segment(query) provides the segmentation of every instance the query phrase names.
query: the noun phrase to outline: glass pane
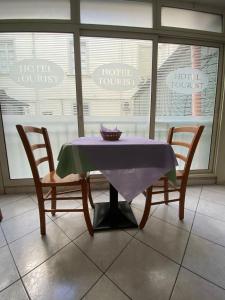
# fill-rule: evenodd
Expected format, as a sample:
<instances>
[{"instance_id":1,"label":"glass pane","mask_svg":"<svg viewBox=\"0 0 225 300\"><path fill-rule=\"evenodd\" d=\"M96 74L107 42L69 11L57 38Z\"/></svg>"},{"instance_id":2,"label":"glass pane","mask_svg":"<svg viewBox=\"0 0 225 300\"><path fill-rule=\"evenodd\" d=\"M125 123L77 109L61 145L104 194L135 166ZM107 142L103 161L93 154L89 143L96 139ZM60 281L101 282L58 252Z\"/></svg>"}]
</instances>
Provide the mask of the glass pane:
<instances>
[{"instance_id":1,"label":"glass pane","mask_svg":"<svg viewBox=\"0 0 225 300\"><path fill-rule=\"evenodd\" d=\"M133 1L125 0L111 0L107 1L101 0L81 0L81 23L95 24L112 25L139 27L152 28L152 4L148 2Z\"/></svg>"},{"instance_id":2,"label":"glass pane","mask_svg":"<svg viewBox=\"0 0 225 300\"><path fill-rule=\"evenodd\" d=\"M151 71L152 51L152 42L144 40L135 40L107 38L81 37L81 42L86 45L86 54L82 54L82 73L83 95L84 101L87 107L87 112L84 117L86 135L99 135L100 123L104 124L112 129L116 126L123 131L123 135L138 135L149 136L150 92ZM88 62L84 59L83 55L87 55ZM88 73L86 66L88 64Z\"/></svg>"},{"instance_id":3,"label":"glass pane","mask_svg":"<svg viewBox=\"0 0 225 300\"><path fill-rule=\"evenodd\" d=\"M192 164L192 169L208 169L211 141L213 120L216 94L218 65L219 49L210 47L173 44L166 44L160 43L158 51L157 95L156 120L156 127L155 135L157 139L166 139L168 129L173 126L194 125L205 125L205 127ZM187 143L186 135L181 137ZM179 150L184 153L185 148L181 147Z\"/></svg>"},{"instance_id":4,"label":"glass pane","mask_svg":"<svg viewBox=\"0 0 225 300\"><path fill-rule=\"evenodd\" d=\"M162 6L161 16L162 22L162 26L168 26L182 28L193 29L198 30L202 30L221 33L222 31L222 17L223 16L214 14L195 11L175 8L163 7Z\"/></svg>"},{"instance_id":5,"label":"glass pane","mask_svg":"<svg viewBox=\"0 0 225 300\"><path fill-rule=\"evenodd\" d=\"M15 127L16 124L29 125L40 127L42 126L48 128L51 143L55 160L56 161L58 153L62 144L70 141L78 136L77 130L76 90L75 86L74 69L72 77L70 73L73 56L68 54L68 49L73 52L71 48L73 44L73 35L63 33L59 34L53 33L0 33L0 48L5 50L3 54L5 65L0 65L0 100L5 136L10 176L12 179L19 178L26 178L31 177L31 173L23 147ZM14 55L8 55L12 48ZM45 167L41 172L46 172Z\"/></svg>"},{"instance_id":6,"label":"glass pane","mask_svg":"<svg viewBox=\"0 0 225 300\"><path fill-rule=\"evenodd\" d=\"M9 0L0 0L0 19L70 19L70 0Z\"/></svg>"}]
</instances>

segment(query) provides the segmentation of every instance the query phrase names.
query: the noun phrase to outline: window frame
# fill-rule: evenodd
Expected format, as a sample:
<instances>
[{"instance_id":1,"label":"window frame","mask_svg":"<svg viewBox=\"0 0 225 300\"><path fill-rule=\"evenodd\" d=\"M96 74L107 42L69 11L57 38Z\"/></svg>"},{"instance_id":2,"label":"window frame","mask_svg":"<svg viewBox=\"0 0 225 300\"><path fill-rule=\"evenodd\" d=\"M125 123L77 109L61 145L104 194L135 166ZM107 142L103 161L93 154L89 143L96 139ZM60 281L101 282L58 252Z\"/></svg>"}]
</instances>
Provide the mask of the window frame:
<instances>
[{"instance_id":1,"label":"window frame","mask_svg":"<svg viewBox=\"0 0 225 300\"><path fill-rule=\"evenodd\" d=\"M164 0L160 0L159 5L159 11L160 9L159 16L159 23L160 28L169 31L173 31L175 30L179 32L183 32L195 34L211 35L218 36L224 35L225 31L225 13L219 9L218 8L214 8L210 6L198 4L193 4L189 2L179 2L171 0L166 1ZM192 11L205 13L217 15L220 15L222 19L222 32L216 32L204 30L193 29L176 27L177 26L163 26L161 16L162 16L161 12L163 7L173 8L178 9L190 10Z\"/></svg>"},{"instance_id":2,"label":"window frame","mask_svg":"<svg viewBox=\"0 0 225 300\"><path fill-rule=\"evenodd\" d=\"M191 3L181 3L177 1L153 0L144 0L153 3L153 28L137 28L122 26L98 25L80 24L80 5L79 1L70 0L71 16L71 20L47 20L43 19L37 20L0 20L0 32L49 32L72 33L74 37L75 67L76 77L74 79L76 84L78 131L80 136L84 136L84 125L82 87L80 49L80 36L111 37L128 38L152 40L153 44L152 55L152 69L151 110L152 116L149 122L149 134L150 138L154 138L155 124L155 103L156 95L157 79L153 76L157 70L157 50L158 44L167 40L170 43L182 43L200 44L206 46L210 45L213 46L217 45L220 49L217 88L212 138L212 147L209 164L210 166L208 170L198 170L190 172L198 179L204 178L210 182L215 182L218 166L219 159L222 160L220 152L221 150L221 140L217 140L218 136L222 137L221 133L225 131L225 118L222 118L223 110L223 98L220 100L223 96L224 88L223 78L225 65L224 58L225 34L225 21L225 12L222 13L223 19L223 33L218 33L171 27L172 28L161 26L161 6L189 9L210 13L221 14L221 10L207 6L194 5ZM0 177L3 176L3 185L0 184L0 190L10 191L19 189L22 184L22 190L27 191L27 187L33 186L33 179L10 179L7 161L7 152L6 152L4 131L1 113L0 115L0 140L4 142L0 144Z\"/></svg>"}]
</instances>

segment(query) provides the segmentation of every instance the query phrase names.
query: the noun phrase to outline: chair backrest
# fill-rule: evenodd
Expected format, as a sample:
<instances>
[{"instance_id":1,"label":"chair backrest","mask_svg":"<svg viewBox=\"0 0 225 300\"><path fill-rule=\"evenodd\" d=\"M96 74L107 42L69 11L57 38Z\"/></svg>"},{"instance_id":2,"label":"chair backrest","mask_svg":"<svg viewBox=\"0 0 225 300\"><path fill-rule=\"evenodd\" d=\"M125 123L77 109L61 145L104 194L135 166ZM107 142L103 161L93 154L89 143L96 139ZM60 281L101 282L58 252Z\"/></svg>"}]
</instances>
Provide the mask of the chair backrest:
<instances>
[{"instance_id":1,"label":"chair backrest","mask_svg":"<svg viewBox=\"0 0 225 300\"><path fill-rule=\"evenodd\" d=\"M49 138L48 133L46 128L40 128L29 126L16 125L17 130L21 138L30 165L35 183L35 185L39 185L40 183L40 177L38 167L43 162L47 161L49 166L49 171L54 171L54 164L52 151ZM30 139L30 134L38 134L42 136L43 142L44 143L35 144L31 144ZM46 149L46 155L37 159L35 159L34 151L42 148Z\"/></svg>"},{"instance_id":2,"label":"chair backrest","mask_svg":"<svg viewBox=\"0 0 225 300\"><path fill-rule=\"evenodd\" d=\"M190 169L194 154L201 136L204 129L204 126L192 126L188 127L174 127L170 128L167 141L169 144L184 147L187 149L187 154L185 155L178 153L175 152L176 157L181 160L184 161L184 170L183 176L187 179ZM190 143L182 141L176 140L176 134L174 133L182 133L193 134L192 138Z\"/></svg>"}]
</instances>

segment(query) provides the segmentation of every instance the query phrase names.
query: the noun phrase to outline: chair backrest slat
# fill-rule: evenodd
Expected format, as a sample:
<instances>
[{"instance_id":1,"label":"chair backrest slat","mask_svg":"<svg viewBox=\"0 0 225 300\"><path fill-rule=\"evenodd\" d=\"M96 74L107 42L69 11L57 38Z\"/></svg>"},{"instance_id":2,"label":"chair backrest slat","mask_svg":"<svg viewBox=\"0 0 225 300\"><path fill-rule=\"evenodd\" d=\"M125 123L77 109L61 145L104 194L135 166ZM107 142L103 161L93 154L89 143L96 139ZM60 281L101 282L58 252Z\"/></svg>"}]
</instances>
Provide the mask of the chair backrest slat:
<instances>
[{"instance_id":1,"label":"chair backrest slat","mask_svg":"<svg viewBox=\"0 0 225 300\"><path fill-rule=\"evenodd\" d=\"M178 153L175 153L175 156L180 159L184 161L185 163L187 161L187 157Z\"/></svg>"},{"instance_id":2,"label":"chair backrest slat","mask_svg":"<svg viewBox=\"0 0 225 300\"><path fill-rule=\"evenodd\" d=\"M181 159L185 162L183 176L185 184L186 184L194 154L198 144L200 138L204 129L204 126L195 126L191 127L190 126L186 127L179 127L175 128L175 127L170 128L168 135L167 142L172 145L175 145L187 147L188 149L187 155L185 155L178 153L175 154L177 158ZM191 142L192 143L188 143L181 141L175 140L174 137L174 133L192 133L193 135Z\"/></svg>"},{"instance_id":3,"label":"chair backrest slat","mask_svg":"<svg viewBox=\"0 0 225 300\"><path fill-rule=\"evenodd\" d=\"M28 158L32 172L34 180L36 185L40 186L40 177L39 172L37 167L42 163L46 161L48 162L49 167L49 171L54 171L54 164L52 152L50 143L47 130L46 128L40 128L29 126L16 125L17 130L20 136ZM42 136L44 141L44 143L36 144L31 144L29 138L31 133L43 135ZM47 155L46 155L37 159L36 160L33 151L37 149L41 149L42 148L46 148Z\"/></svg>"},{"instance_id":4,"label":"chair backrest slat","mask_svg":"<svg viewBox=\"0 0 225 300\"><path fill-rule=\"evenodd\" d=\"M35 160L36 166L40 165L41 163L49 160L50 159L46 156L47 157L38 158L40 159Z\"/></svg>"},{"instance_id":5,"label":"chair backrest slat","mask_svg":"<svg viewBox=\"0 0 225 300\"><path fill-rule=\"evenodd\" d=\"M23 126L23 131L24 129L25 133L29 133L27 132L33 133L31 132L36 133L43 134L42 129L40 128L29 126Z\"/></svg>"},{"instance_id":6,"label":"chair backrest slat","mask_svg":"<svg viewBox=\"0 0 225 300\"><path fill-rule=\"evenodd\" d=\"M31 149L34 150L42 148L46 148L46 145L44 144L33 144L32 146L31 144Z\"/></svg>"},{"instance_id":7,"label":"chair backrest slat","mask_svg":"<svg viewBox=\"0 0 225 300\"><path fill-rule=\"evenodd\" d=\"M189 143L177 141L173 141L172 140L171 145L175 145L182 146L188 148L190 148L191 144Z\"/></svg>"},{"instance_id":8,"label":"chair backrest slat","mask_svg":"<svg viewBox=\"0 0 225 300\"><path fill-rule=\"evenodd\" d=\"M193 126L194 127L189 126L191 127L174 127L173 131L174 133L178 132L182 132L182 133L186 132L190 132L195 133L197 132L199 127Z\"/></svg>"}]
</instances>

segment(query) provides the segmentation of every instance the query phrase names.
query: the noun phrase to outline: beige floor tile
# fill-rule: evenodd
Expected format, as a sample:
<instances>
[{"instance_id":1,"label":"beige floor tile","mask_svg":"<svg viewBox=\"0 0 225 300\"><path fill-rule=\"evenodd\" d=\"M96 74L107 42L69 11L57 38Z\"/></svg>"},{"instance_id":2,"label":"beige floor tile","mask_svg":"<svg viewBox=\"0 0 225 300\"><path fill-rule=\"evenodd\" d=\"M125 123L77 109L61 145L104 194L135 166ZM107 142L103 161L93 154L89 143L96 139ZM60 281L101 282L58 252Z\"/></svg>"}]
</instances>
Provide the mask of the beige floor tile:
<instances>
[{"instance_id":1,"label":"beige floor tile","mask_svg":"<svg viewBox=\"0 0 225 300\"><path fill-rule=\"evenodd\" d=\"M208 201L213 203L217 203L223 205L225 205L225 192L223 192L211 189L210 190L206 189L203 188L203 190L200 197L200 201Z\"/></svg>"},{"instance_id":2,"label":"beige floor tile","mask_svg":"<svg viewBox=\"0 0 225 300\"><path fill-rule=\"evenodd\" d=\"M221 246L215 244L211 242L196 236L192 235L189 241L188 245L183 262L183 266L207 279L216 284L224 288L225 288L225 248Z\"/></svg>"},{"instance_id":3,"label":"beige floor tile","mask_svg":"<svg viewBox=\"0 0 225 300\"><path fill-rule=\"evenodd\" d=\"M145 204L145 196L142 194L140 194L132 200L132 206L137 208L143 211Z\"/></svg>"},{"instance_id":4,"label":"beige floor tile","mask_svg":"<svg viewBox=\"0 0 225 300\"><path fill-rule=\"evenodd\" d=\"M220 193L224 195L225 195L225 185L218 185L214 184L216 185L203 185L202 190L204 191L208 191L213 192Z\"/></svg>"},{"instance_id":5,"label":"beige floor tile","mask_svg":"<svg viewBox=\"0 0 225 300\"><path fill-rule=\"evenodd\" d=\"M92 190L91 194L92 192L93 201L97 200L98 197L104 194L107 194L108 192L108 190Z\"/></svg>"},{"instance_id":6,"label":"beige floor tile","mask_svg":"<svg viewBox=\"0 0 225 300\"><path fill-rule=\"evenodd\" d=\"M222 289L205 280L189 271L185 269L181 268L172 296L171 300L196 300L200 299L205 300L224 300L225 298L225 291Z\"/></svg>"},{"instance_id":7,"label":"beige floor tile","mask_svg":"<svg viewBox=\"0 0 225 300\"><path fill-rule=\"evenodd\" d=\"M188 195L192 195L198 198L200 195L202 191L202 186L200 185L194 185L190 186L187 186L186 193Z\"/></svg>"},{"instance_id":8,"label":"beige floor tile","mask_svg":"<svg viewBox=\"0 0 225 300\"><path fill-rule=\"evenodd\" d=\"M120 230L116 230L112 231L107 231L95 232L94 237L91 237L88 232L84 233L84 234L74 241L82 250L89 257L93 260L102 271L105 271L113 261L119 254L121 250L125 247L131 238L132 237L125 232Z\"/></svg>"},{"instance_id":9,"label":"beige floor tile","mask_svg":"<svg viewBox=\"0 0 225 300\"><path fill-rule=\"evenodd\" d=\"M84 219L84 215L83 212L71 212L73 213L68 213L65 215L55 220L55 223L65 232L68 237L72 240L78 237L78 236L88 230Z\"/></svg>"},{"instance_id":10,"label":"beige floor tile","mask_svg":"<svg viewBox=\"0 0 225 300\"><path fill-rule=\"evenodd\" d=\"M183 220L179 220L179 211L178 207L173 206L169 204L170 205L166 205L162 204L164 205L159 205L155 211L154 210L153 216L163 220L167 222L185 230L190 231L192 224L194 216L194 212L190 210L185 209L184 218Z\"/></svg>"},{"instance_id":11,"label":"beige floor tile","mask_svg":"<svg viewBox=\"0 0 225 300\"><path fill-rule=\"evenodd\" d=\"M225 246L225 232L224 227L225 229L225 223L221 221L214 219L204 215L196 214L195 220L193 225L192 232L193 233L199 236L207 239L211 241L219 244L223 246Z\"/></svg>"},{"instance_id":12,"label":"beige floor tile","mask_svg":"<svg viewBox=\"0 0 225 300\"><path fill-rule=\"evenodd\" d=\"M3 236L3 232L0 226L0 247L2 247L6 245L6 241L4 235Z\"/></svg>"},{"instance_id":13,"label":"beige floor tile","mask_svg":"<svg viewBox=\"0 0 225 300\"><path fill-rule=\"evenodd\" d=\"M71 243L43 264L41 265L23 278L26 287L30 295L32 300L73 300L80 299L97 280L101 275L101 273L94 264L91 263L86 256L81 253L73 243Z\"/></svg>"},{"instance_id":14,"label":"beige floor tile","mask_svg":"<svg viewBox=\"0 0 225 300\"><path fill-rule=\"evenodd\" d=\"M101 300L99 299L106 300L126 300L130 299L116 286L111 282L113 281L109 280L106 276L104 276L100 278L100 279L92 289L88 293L83 299L84 300Z\"/></svg>"},{"instance_id":15,"label":"beige floor tile","mask_svg":"<svg viewBox=\"0 0 225 300\"><path fill-rule=\"evenodd\" d=\"M47 234L41 237L39 229L34 231L31 233L15 241L10 244L10 248L14 257L20 273L22 276L40 264L44 261L51 256L61 248L65 246L70 241L62 231L52 222L47 224L46 228Z\"/></svg>"},{"instance_id":16,"label":"beige floor tile","mask_svg":"<svg viewBox=\"0 0 225 300\"><path fill-rule=\"evenodd\" d=\"M5 288L12 283L19 279L19 275L18 273L11 254L9 250L8 246L3 246L5 247L0 248L0 291Z\"/></svg>"},{"instance_id":17,"label":"beige floor tile","mask_svg":"<svg viewBox=\"0 0 225 300\"><path fill-rule=\"evenodd\" d=\"M135 217L138 225L139 225L143 214L143 212L139 209L133 206L133 205L132 203L131 207ZM137 228L128 228L123 230L125 231L131 235L133 236L141 229Z\"/></svg>"},{"instance_id":18,"label":"beige floor tile","mask_svg":"<svg viewBox=\"0 0 225 300\"><path fill-rule=\"evenodd\" d=\"M192 211L196 211L198 204L199 200L199 196L197 195L190 194L186 193L185 202L185 209L187 209ZM174 206L178 207L179 203L180 202L175 202L170 204L173 206Z\"/></svg>"},{"instance_id":19,"label":"beige floor tile","mask_svg":"<svg viewBox=\"0 0 225 300\"><path fill-rule=\"evenodd\" d=\"M179 268L179 266L150 248L141 243L136 240L133 240L122 253L118 259L113 264L107 272L107 276L114 282L130 297L134 300L144 300L148 299L159 300L168 300Z\"/></svg>"},{"instance_id":20,"label":"beige floor tile","mask_svg":"<svg viewBox=\"0 0 225 300\"><path fill-rule=\"evenodd\" d=\"M3 300L27 300L29 299L26 293L22 283L21 280L19 280L6 289L4 291L0 292L0 299Z\"/></svg>"},{"instance_id":21,"label":"beige floor tile","mask_svg":"<svg viewBox=\"0 0 225 300\"><path fill-rule=\"evenodd\" d=\"M69 209L80 208L82 203L81 202L80 200L58 200L57 203L57 209L63 208L65 209ZM53 215L51 213L47 213L48 217L54 220L58 219L58 218L63 216L69 212L56 212L55 216L51 216ZM51 203L50 201L46 201L45 207L47 208L45 209L51 209Z\"/></svg>"},{"instance_id":22,"label":"beige floor tile","mask_svg":"<svg viewBox=\"0 0 225 300\"><path fill-rule=\"evenodd\" d=\"M223 221L225 221L225 206L217 203L215 203L211 201L200 201L197 210L197 212L204 215L217 219Z\"/></svg>"},{"instance_id":23,"label":"beige floor tile","mask_svg":"<svg viewBox=\"0 0 225 300\"><path fill-rule=\"evenodd\" d=\"M19 215L35 208L37 208L37 206L34 202L30 197L25 197L27 198L23 198L17 201L11 202L11 203L7 205L2 207L3 221L1 222L5 222L8 219Z\"/></svg>"},{"instance_id":24,"label":"beige floor tile","mask_svg":"<svg viewBox=\"0 0 225 300\"><path fill-rule=\"evenodd\" d=\"M38 209L34 209L34 210L29 211L22 214L13 218L11 218L2 223L2 230L4 231L6 238L9 243L33 231L38 228L39 228L40 224L39 219L39 213ZM46 223L48 223L51 221L47 216L46 219Z\"/></svg>"},{"instance_id":25,"label":"beige floor tile","mask_svg":"<svg viewBox=\"0 0 225 300\"><path fill-rule=\"evenodd\" d=\"M106 192L104 193L103 193L99 195L97 196L99 197L93 197L93 199L94 203L109 202L109 194L110 193Z\"/></svg>"},{"instance_id":26,"label":"beige floor tile","mask_svg":"<svg viewBox=\"0 0 225 300\"><path fill-rule=\"evenodd\" d=\"M2 194L4 195L0 195L0 207L2 207L17 201L22 199L26 199L28 196L25 194Z\"/></svg>"},{"instance_id":27,"label":"beige floor tile","mask_svg":"<svg viewBox=\"0 0 225 300\"><path fill-rule=\"evenodd\" d=\"M143 230L138 232L135 238L149 245L163 254L174 260L179 263L181 262L187 242L189 234L188 232L178 228L165 222L153 217L152 216L145 226Z\"/></svg>"}]
</instances>

